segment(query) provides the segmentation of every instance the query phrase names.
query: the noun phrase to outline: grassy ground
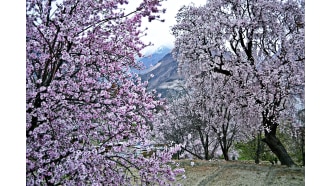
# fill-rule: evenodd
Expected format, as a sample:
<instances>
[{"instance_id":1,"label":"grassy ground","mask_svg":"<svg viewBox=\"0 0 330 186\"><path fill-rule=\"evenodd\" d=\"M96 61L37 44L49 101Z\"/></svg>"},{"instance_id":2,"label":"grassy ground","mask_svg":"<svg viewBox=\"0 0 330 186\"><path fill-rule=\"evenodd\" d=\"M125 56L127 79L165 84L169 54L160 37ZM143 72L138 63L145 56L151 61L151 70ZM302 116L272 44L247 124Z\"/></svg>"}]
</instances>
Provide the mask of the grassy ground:
<instances>
[{"instance_id":1,"label":"grassy ground","mask_svg":"<svg viewBox=\"0 0 330 186\"><path fill-rule=\"evenodd\" d=\"M181 178L177 178L182 185L193 186L237 186L266 186L270 185L277 186L300 186L305 185L305 169L300 167L290 168L285 166L277 165L272 165L267 162L263 162L259 165L254 164L253 162L245 161L233 161L227 162L222 160L218 161L208 162L210 161L193 160L195 166L191 166L191 165L189 160L179 160L180 165L185 168L186 179L182 180Z\"/></svg>"}]
</instances>

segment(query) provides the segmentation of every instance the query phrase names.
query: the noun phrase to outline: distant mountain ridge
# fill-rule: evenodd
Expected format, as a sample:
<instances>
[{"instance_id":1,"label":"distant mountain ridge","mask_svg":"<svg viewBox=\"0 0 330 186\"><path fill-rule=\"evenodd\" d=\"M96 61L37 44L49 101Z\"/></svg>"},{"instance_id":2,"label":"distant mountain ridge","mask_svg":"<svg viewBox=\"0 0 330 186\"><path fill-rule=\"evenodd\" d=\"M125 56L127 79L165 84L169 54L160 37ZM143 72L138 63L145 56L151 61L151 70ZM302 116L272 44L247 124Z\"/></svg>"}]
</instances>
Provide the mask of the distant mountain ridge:
<instances>
[{"instance_id":1,"label":"distant mountain ridge","mask_svg":"<svg viewBox=\"0 0 330 186\"><path fill-rule=\"evenodd\" d=\"M153 68L164 56L170 52L173 49L163 46L161 47L160 47L156 50L154 52L145 54L145 57L144 57L137 59L138 62L142 62L144 64L145 68L146 69L141 70L137 70L136 73L141 74L143 74L149 72L151 68Z\"/></svg>"},{"instance_id":2,"label":"distant mountain ridge","mask_svg":"<svg viewBox=\"0 0 330 186\"><path fill-rule=\"evenodd\" d=\"M162 97L166 97L175 95L177 92L181 90L181 87L183 83L183 78L179 76L178 71L178 62L172 57L172 53L170 52L169 52L152 67L149 70L142 74L140 74L142 81L148 81L148 85L147 90L151 90L156 89L157 92L162 94Z\"/></svg>"}]
</instances>

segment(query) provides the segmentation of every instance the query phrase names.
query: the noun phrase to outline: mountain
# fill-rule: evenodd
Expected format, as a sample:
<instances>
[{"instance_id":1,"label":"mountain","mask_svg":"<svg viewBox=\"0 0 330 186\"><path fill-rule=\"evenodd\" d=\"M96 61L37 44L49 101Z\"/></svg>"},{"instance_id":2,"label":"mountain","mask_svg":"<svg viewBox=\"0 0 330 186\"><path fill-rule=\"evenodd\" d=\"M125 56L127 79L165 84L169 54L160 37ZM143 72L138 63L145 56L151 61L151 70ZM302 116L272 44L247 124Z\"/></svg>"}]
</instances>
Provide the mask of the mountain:
<instances>
[{"instance_id":1,"label":"mountain","mask_svg":"<svg viewBox=\"0 0 330 186\"><path fill-rule=\"evenodd\" d=\"M183 83L183 78L180 77L177 71L178 69L178 62L174 59L173 58L171 53L167 53L163 58L158 61L155 65L142 74L140 74L142 81L149 81L147 89L150 91L151 90L156 89L157 92L162 94L162 97L167 97L172 96L182 89L180 87Z\"/></svg>"},{"instance_id":2,"label":"mountain","mask_svg":"<svg viewBox=\"0 0 330 186\"><path fill-rule=\"evenodd\" d=\"M145 57L143 57L136 60L144 64L145 68L144 70L137 70L136 73L140 74L147 73L149 70L151 68L167 54L172 51L171 50L171 49L167 47L164 46L160 47L156 50L156 51L144 54Z\"/></svg>"}]
</instances>

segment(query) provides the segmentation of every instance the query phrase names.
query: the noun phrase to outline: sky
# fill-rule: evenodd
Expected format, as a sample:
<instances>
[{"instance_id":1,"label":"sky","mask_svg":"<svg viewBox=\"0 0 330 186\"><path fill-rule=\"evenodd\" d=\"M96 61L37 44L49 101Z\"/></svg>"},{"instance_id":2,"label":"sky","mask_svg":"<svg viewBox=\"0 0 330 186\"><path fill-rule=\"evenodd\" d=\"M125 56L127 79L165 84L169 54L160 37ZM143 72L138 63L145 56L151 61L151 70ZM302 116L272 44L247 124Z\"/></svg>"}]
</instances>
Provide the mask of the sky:
<instances>
[{"instance_id":1,"label":"sky","mask_svg":"<svg viewBox=\"0 0 330 186\"><path fill-rule=\"evenodd\" d=\"M170 48L174 47L174 43L175 39L170 30L172 26L176 24L176 20L175 17L178 11L182 6L187 5L194 3L196 7L197 6L204 5L206 2L206 0L169 0L162 2L162 6L161 9L165 8L166 10L165 14L161 14L161 19L165 19L165 22L156 21L152 21L150 24L147 19L144 19L142 24L142 28L148 27L147 34L147 36L142 38L142 39L145 43L149 43L150 42L154 44L154 46L148 47L142 51L143 54L152 52L153 51L162 46L170 47ZM135 8L137 4L138 5L140 1L131 1L129 7L126 8L128 11L130 7Z\"/></svg>"}]
</instances>

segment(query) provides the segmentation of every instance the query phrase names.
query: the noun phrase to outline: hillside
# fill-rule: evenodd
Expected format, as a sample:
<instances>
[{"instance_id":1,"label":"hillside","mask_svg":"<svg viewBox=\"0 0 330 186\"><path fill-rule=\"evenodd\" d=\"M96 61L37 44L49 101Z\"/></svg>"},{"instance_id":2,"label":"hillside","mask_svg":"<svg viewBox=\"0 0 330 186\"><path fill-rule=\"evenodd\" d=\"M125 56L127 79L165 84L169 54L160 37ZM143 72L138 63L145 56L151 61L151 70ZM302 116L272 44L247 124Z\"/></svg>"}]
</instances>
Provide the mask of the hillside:
<instances>
[{"instance_id":1,"label":"hillside","mask_svg":"<svg viewBox=\"0 0 330 186\"><path fill-rule=\"evenodd\" d=\"M171 96L181 89L180 86L183 82L177 71L178 67L178 61L174 60L171 53L167 53L161 60L147 71L146 73L140 74L142 81L149 81L148 88L148 90L156 89L158 93L161 93L163 98L164 97Z\"/></svg>"},{"instance_id":2,"label":"hillside","mask_svg":"<svg viewBox=\"0 0 330 186\"><path fill-rule=\"evenodd\" d=\"M141 74L147 73L151 68L157 64L157 62L161 60L164 56L170 52L171 52L171 49L167 47L163 46L161 47L160 47L156 50L150 53L148 53L144 54L144 57L140 58L137 59L138 62L142 62L145 67L145 69L143 70L135 70L136 73Z\"/></svg>"}]
</instances>

